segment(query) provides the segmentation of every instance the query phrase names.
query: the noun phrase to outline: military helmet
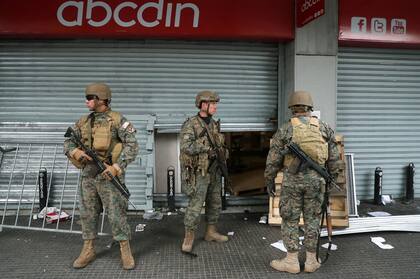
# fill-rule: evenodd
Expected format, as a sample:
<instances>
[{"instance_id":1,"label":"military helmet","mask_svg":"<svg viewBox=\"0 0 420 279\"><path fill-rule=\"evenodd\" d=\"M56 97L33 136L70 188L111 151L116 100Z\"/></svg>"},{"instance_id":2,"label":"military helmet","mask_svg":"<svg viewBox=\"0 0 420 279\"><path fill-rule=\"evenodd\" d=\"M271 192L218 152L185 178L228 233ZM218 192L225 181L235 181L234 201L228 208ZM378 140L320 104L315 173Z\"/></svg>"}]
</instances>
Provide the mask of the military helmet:
<instances>
[{"instance_id":1,"label":"military helmet","mask_svg":"<svg viewBox=\"0 0 420 279\"><path fill-rule=\"evenodd\" d=\"M104 83L92 83L87 86L85 92L86 96L90 95L94 95L98 97L99 100L110 100L111 98L111 90L109 86Z\"/></svg>"},{"instance_id":2,"label":"military helmet","mask_svg":"<svg viewBox=\"0 0 420 279\"><path fill-rule=\"evenodd\" d=\"M306 91L295 91L290 95L288 103L288 108L290 108L294 106L307 106L311 108L313 108L313 101L310 93Z\"/></svg>"},{"instance_id":3,"label":"military helmet","mask_svg":"<svg viewBox=\"0 0 420 279\"><path fill-rule=\"evenodd\" d=\"M220 100L220 96L219 98L218 94L213 91L206 90L200 92L196 95L195 102L196 107L199 108L201 107L201 103L204 102L219 102Z\"/></svg>"}]
</instances>

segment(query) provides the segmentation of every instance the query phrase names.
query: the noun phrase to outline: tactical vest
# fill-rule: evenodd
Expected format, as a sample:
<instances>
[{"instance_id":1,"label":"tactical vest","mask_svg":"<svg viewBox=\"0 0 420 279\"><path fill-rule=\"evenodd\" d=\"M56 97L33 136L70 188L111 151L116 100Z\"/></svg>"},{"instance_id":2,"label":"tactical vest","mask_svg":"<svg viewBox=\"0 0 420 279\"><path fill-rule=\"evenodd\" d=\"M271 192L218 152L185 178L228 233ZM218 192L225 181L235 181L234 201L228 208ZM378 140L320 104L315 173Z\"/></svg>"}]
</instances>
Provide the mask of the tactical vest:
<instances>
[{"instance_id":1,"label":"tactical vest","mask_svg":"<svg viewBox=\"0 0 420 279\"><path fill-rule=\"evenodd\" d=\"M118 159L121 153L122 149L122 144L120 140L112 133L114 129L119 130L122 116L119 112L109 111L106 116L107 121L100 122L95 122L92 128L92 114L84 116L80 119L80 126L82 142L88 147L96 151L101 160L105 161L111 157L113 161L108 163L115 163Z\"/></svg>"},{"instance_id":2,"label":"tactical vest","mask_svg":"<svg viewBox=\"0 0 420 279\"><path fill-rule=\"evenodd\" d=\"M190 156L191 155L181 153L180 160L182 165L193 167L195 169L199 168L207 170L204 165L208 165L208 158L204 156L198 156L200 155ZM205 131L204 125L204 121L198 117L191 118L186 121L193 121L195 139L197 140L200 138L206 138L206 143L210 148L211 146L210 142L207 139L207 135ZM212 134L215 140L217 145L224 146L224 136L219 131L219 127L217 122L213 121L212 124L208 124L209 130Z\"/></svg>"},{"instance_id":3,"label":"tactical vest","mask_svg":"<svg viewBox=\"0 0 420 279\"><path fill-rule=\"evenodd\" d=\"M299 145L302 150L316 162L321 165L324 165L328 158L328 144L325 140L321 133L319 120L317 118L313 117L310 118L308 123L304 123L297 117L291 118L292 132L293 134L291 139L295 143ZM295 156L286 153L284 161L284 166L289 167Z\"/></svg>"},{"instance_id":4,"label":"tactical vest","mask_svg":"<svg viewBox=\"0 0 420 279\"><path fill-rule=\"evenodd\" d=\"M203 176L207 174L210 165L210 161L207 153L201 153L197 155L192 156L181 151L180 157L181 173L181 180L184 187L183 191L188 195L192 194L196 189L196 175L200 174ZM203 120L199 119L199 115L198 116L188 119L185 123L191 121L194 128L194 134L195 140L203 140L203 144L207 145L211 147L209 140L207 139L207 135L205 131ZM219 146L224 146L224 136L219 131L219 125L215 122L211 122L213 123L208 125L210 133L212 133L214 139Z\"/></svg>"}]
</instances>

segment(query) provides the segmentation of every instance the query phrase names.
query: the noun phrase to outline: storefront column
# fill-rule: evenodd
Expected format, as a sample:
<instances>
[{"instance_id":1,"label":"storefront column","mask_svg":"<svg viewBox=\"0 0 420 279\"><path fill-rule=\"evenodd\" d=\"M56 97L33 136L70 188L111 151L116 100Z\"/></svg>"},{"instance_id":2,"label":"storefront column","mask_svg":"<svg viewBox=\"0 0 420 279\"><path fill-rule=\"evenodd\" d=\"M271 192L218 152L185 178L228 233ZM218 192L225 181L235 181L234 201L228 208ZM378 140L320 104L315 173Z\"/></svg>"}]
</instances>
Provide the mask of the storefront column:
<instances>
[{"instance_id":1,"label":"storefront column","mask_svg":"<svg viewBox=\"0 0 420 279\"><path fill-rule=\"evenodd\" d=\"M285 99L283 103L285 107L278 110L285 112L284 117L286 120L288 116L287 103L288 95L295 90L305 90L311 92L313 97L315 106L314 110L320 111L321 115L321 119L327 122L335 129L336 123L336 63L338 46L337 43L338 21L338 5L336 1L325 1L325 14L300 28L296 28L295 40L286 45L285 52L285 79L284 90L286 94Z\"/></svg>"}]
</instances>

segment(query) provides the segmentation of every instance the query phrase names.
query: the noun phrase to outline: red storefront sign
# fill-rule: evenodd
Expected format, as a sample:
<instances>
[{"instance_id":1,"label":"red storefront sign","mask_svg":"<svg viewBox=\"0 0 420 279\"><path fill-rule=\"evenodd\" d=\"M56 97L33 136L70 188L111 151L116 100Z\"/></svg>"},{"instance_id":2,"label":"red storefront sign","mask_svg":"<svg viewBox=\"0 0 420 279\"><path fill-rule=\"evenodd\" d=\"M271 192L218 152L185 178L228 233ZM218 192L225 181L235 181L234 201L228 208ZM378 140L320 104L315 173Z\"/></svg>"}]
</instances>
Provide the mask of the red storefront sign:
<instances>
[{"instance_id":1,"label":"red storefront sign","mask_svg":"<svg viewBox=\"0 0 420 279\"><path fill-rule=\"evenodd\" d=\"M297 27L302 27L313 20L321 16L325 13L325 0L297 0L296 3L296 23Z\"/></svg>"},{"instance_id":2,"label":"red storefront sign","mask_svg":"<svg viewBox=\"0 0 420 279\"><path fill-rule=\"evenodd\" d=\"M266 0L262 1L246 0L115 0L14 0L0 2L0 37L10 37L19 38L23 37L42 38L178 38L205 39L227 39L231 40L250 39L278 41L294 39L293 15L294 9L292 0Z\"/></svg>"},{"instance_id":3,"label":"red storefront sign","mask_svg":"<svg viewBox=\"0 0 420 279\"><path fill-rule=\"evenodd\" d=\"M401 0L397 1L391 0L341 0L339 8L339 44L344 45L377 46L393 47L394 46L419 47L420 43L420 18L418 14L420 10L420 1L416 0Z\"/></svg>"}]
</instances>

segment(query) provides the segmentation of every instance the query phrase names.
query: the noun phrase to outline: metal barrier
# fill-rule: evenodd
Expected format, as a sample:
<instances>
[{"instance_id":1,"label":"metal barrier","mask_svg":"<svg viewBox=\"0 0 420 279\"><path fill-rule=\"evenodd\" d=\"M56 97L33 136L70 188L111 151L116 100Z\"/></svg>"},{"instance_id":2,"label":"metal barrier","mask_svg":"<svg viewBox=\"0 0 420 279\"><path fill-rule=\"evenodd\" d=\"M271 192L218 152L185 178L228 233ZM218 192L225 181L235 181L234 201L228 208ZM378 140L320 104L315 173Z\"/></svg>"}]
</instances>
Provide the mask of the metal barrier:
<instances>
[{"instance_id":1,"label":"metal barrier","mask_svg":"<svg viewBox=\"0 0 420 279\"><path fill-rule=\"evenodd\" d=\"M354 154L350 153L346 153L345 155L346 165L346 176L347 188L346 186L347 192L347 203L349 207L349 211L348 213L349 217L358 217L357 203L356 190L355 180L354 161Z\"/></svg>"},{"instance_id":2,"label":"metal barrier","mask_svg":"<svg viewBox=\"0 0 420 279\"><path fill-rule=\"evenodd\" d=\"M81 172L71 164L63 154L63 144L18 144L14 146L8 146L0 149L1 154L0 169L0 214L2 214L0 229L9 228L74 233L81 234L81 226L79 220L77 208ZM105 231L110 231L109 225L104 222L106 213L104 210L99 217L99 235L109 235Z\"/></svg>"},{"instance_id":3,"label":"metal barrier","mask_svg":"<svg viewBox=\"0 0 420 279\"><path fill-rule=\"evenodd\" d=\"M65 130L73 124L69 122L0 122L0 215L1 219L0 230L4 227L8 227L37 230L48 230L81 233L81 227L78 221L79 214L77 210L78 196L78 189L81 179L79 170L69 163L63 152L63 145ZM153 208L154 160L154 131L156 116L152 115L131 115L130 118L137 130L137 137L140 147L140 151L135 161L128 166L126 175L125 182L131 193L130 199L138 210L147 210ZM42 207L39 201L40 190L39 171L45 169L47 172L46 191ZM46 217L41 213L45 203L48 209L56 208L55 214L66 213L72 217L68 220L52 220L54 212ZM111 231L104 212L100 217L100 234Z\"/></svg>"}]
</instances>

